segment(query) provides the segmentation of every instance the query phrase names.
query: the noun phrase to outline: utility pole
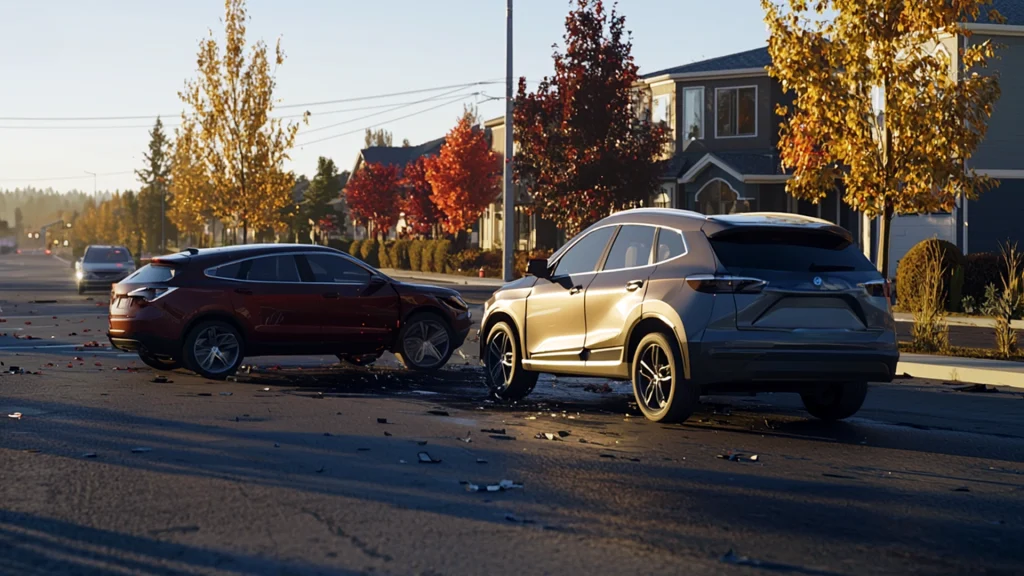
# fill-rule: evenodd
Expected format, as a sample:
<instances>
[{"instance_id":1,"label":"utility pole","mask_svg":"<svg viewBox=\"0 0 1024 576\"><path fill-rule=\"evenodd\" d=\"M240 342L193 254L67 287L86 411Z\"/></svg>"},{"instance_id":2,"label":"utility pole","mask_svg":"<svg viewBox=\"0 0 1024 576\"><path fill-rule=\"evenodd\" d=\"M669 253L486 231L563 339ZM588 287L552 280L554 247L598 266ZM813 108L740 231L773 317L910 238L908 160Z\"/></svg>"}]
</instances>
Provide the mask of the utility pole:
<instances>
[{"instance_id":1,"label":"utility pole","mask_svg":"<svg viewBox=\"0 0 1024 576\"><path fill-rule=\"evenodd\" d=\"M96 196L97 190L97 174L86 170L85 173L90 175L93 177L94 183L94 197Z\"/></svg>"},{"instance_id":2,"label":"utility pole","mask_svg":"<svg viewBox=\"0 0 1024 576\"><path fill-rule=\"evenodd\" d=\"M506 108L504 128L505 134L504 162L503 209L503 281L508 282L515 280L514 256L516 232L514 224L514 213L513 158L514 151L513 146L513 0L507 0L507 11L506 15L507 25L506 66Z\"/></svg>"},{"instance_id":3,"label":"utility pole","mask_svg":"<svg viewBox=\"0 0 1024 576\"><path fill-rule=\"evenodd\" d=\"M157 182L160 188L161 198L161 240L160 249L161 253L166 253L166 244L165 225L166 221L165 208L165 203L166 195L162 178L156 178Z\"/></svg>"}]
</instances>

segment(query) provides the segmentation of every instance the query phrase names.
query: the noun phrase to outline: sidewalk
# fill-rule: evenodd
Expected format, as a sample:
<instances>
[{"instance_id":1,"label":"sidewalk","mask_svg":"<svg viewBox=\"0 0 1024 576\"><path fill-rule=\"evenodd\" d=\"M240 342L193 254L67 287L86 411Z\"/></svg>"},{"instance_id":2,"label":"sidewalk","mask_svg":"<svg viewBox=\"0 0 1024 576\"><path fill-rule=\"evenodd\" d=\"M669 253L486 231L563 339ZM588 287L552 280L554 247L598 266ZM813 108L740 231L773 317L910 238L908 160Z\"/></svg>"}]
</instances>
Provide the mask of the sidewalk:
<instances>
[{"instance_id":1,"label":"sidewalk","mask_svg":"<svg viewBox=\"0 0 1024 576\"><path fill-rule=\"evenodd\" d=\"M1003 386L1024 389L1024 362L1016 362L985 359L966 358L924 354L915 354L901 353L896 375L905 375L916 378L949 382L962 382L966 384L982 384L994 386Z\"/></svg>"},{"instance_id":2,"label":"sidewalk","mask_svg":"<svg viewBox=\"0 0 1024 576\"><path fill-rule=\"evenodd\" d=\"M948 325L953 326L981 327L988 328L995 328L995 322L993 318L980 316L947 316L945 319ZM913 323L913 314L902 312L895 312L894 317L897 322ZM1011 327L1020 330L1024 330L1024 320L1011 320Z\"/></svg>"},{"instance_id":3,"label":"sidewalk","mask_svg":"<svg viewBox=\"0 0 1024 576\"><path fill-rule=\"evenodd\" d=\"M400 280L406 280L432 282L463 285L477 286L498 288L505 284L501 279L472 277L435 273L393 269L387 268L379 269L385 274Z\"/></svg>"}]
</instances>

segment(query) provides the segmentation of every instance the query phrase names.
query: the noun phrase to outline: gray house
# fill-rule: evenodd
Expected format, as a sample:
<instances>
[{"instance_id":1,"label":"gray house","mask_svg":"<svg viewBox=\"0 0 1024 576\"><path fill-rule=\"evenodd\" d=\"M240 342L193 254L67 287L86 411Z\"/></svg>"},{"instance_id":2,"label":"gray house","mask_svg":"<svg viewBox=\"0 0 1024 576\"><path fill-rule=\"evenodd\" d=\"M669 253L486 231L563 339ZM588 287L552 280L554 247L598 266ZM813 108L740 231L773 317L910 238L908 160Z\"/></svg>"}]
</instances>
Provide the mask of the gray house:
<instances>
[{"instance_id":1,"label":"gray house","mask_svg":"<svg viewBox=\"0 0 1024 576\"><path fill-rule=\"evenodd\" d=\"M654 205L682 208L709 214L761 211L789 212L824 218L850 230L872 260L876 254L878 222L867 219L844 204L838 192L833 192L817 205L792 198L784 190L789 177L781 169L777 148L779 119L774 112L775 106L792 102L765 70L772 63L766 47L752 50L645 74L641 79L649 90L650 101L646 105L652 120L665 122L674 136L671 148L667 150L662 183L653 200ZM1001 187L983 194L978 200L962 203L951 213L900 215L894 219L891 234L891 274L902 255L920 240L936 236L957 244L964 252L995 251L1003 241L1024 241L1024 157L1018 150L1024 142L1024 0L994 0L994 6L1009 21L1001 26L986 20L964 25L974 35L937 38L929 50L946 52L951 61L951 74L962 74L957 52L963 44L990 40L1001 45L999 60L990 63L990 68L1001 73L1002 96L995 108L987 137L970 164L973 168L1001 180Z\"/></svg>"}]
</instances>

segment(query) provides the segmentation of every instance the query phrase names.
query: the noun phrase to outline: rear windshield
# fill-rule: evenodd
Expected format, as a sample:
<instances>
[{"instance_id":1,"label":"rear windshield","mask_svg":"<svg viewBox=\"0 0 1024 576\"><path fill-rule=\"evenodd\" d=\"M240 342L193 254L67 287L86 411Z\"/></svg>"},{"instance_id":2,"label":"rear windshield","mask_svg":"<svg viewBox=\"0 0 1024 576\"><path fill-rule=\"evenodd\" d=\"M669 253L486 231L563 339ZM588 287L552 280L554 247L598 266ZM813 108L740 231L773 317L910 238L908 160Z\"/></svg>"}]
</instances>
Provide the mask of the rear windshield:
<instances>
[{"instance_id":1,"label":"rear windshield","mask_svg":"<svg viewBox=\"0 0 1024 576\"><path fill-rule=\"evenodd\" d=\"M158 283L171 281L175 274L175 269L169 266L155 265L151 264L142 267L137 271L124 280L124 282L133 283Z\"/></svg>"},{"instance_id":2,"label":"rear windshield","mask_svg":"<svg viewBox=\"0 0 1024 576\"><path fill-rule=\"evenodd\" d=\"M833 233L825 231L790 230L767 228L750 228L752 229L724 233L709 239L715 254L727 270L746 269L768 270L790 272L836 272L849 271L864 272L876 270L855 245Z\"/></svg>"},{"instance_id":3,"label":"rear windshield","mask_svg":"<svg viewBox=\"0 0 1024 576\"><path fill-rule=\"evenodd\" d=\"M89 247L84 256L84 261L90 263L107 263L132 262L132 255L124 248L98 247Z\"/></svg>"}]
</instances>

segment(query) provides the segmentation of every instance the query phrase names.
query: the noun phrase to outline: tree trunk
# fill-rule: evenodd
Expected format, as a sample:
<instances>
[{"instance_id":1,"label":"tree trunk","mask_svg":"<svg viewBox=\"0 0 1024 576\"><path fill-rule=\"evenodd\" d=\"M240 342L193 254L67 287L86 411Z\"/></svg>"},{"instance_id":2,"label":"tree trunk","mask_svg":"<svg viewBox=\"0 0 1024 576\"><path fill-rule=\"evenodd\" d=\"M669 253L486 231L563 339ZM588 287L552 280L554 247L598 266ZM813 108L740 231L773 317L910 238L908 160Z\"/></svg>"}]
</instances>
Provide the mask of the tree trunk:
<instances>
[{"instance_id":1,"label":"tree trunk","mask_svg":"<svg viewBox=\"0 0 1024 576\"><path fill-rule=\"evenodd\" d=\"M889 279L890 246L891 224L893 216L893 210L891 205L887 203L880 220L879 227L879 231L877 261L878 269L884 278Z\"/></svg>"},{"instance_id":2,"label":"tree trunk","mask_svg":"<svg viewBox=\"0 0 1024 576\"><path fill-rule=\"evenodd\" d=\"M248 243L248 222L243 220L242 227L242 244L244 245Z\"/></svg>"}]
</instances>

